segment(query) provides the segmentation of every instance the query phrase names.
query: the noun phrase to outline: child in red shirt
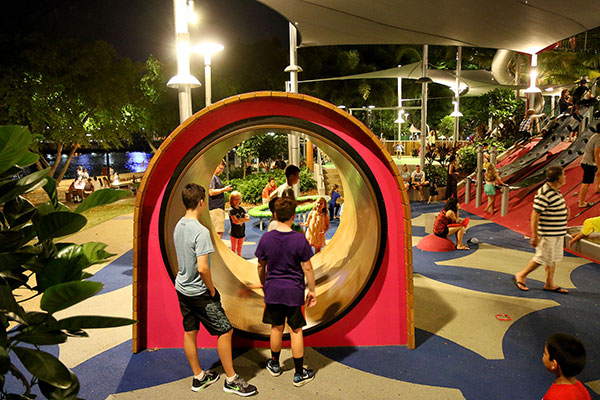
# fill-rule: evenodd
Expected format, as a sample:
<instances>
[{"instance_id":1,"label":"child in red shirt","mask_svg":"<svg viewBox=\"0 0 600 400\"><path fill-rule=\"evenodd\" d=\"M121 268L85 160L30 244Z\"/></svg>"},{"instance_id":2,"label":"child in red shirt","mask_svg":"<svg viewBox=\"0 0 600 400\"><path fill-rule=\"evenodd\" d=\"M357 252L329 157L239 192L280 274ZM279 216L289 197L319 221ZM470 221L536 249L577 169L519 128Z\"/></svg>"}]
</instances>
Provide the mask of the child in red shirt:
<instances>
[{"instance_id":1,"label":"child in red shirt","mask_svg":"<svg viewBox=\"0 0 600 400\"><path fill-rule=\"evenodd\" d=\"M582 342L574 336L562 333L557 333L549 337L546 342L542 360L545 367L548 371L554 374L556 378L550 388L544 396L542 400L553 400L557 399L566 400L590 400L591 398L589 393L582 383L574 377L584 369L586 361L586 353Z\"/></svg>"}]
</instances>

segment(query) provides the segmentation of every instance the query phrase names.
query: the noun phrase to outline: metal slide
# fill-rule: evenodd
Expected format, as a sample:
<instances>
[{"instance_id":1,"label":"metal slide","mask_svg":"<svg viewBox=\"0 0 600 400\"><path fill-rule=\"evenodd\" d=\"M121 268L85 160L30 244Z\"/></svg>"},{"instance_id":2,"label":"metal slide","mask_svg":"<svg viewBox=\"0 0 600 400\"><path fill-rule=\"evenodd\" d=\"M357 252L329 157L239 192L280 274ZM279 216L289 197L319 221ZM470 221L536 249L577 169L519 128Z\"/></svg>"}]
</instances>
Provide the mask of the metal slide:
<instances>
[{"instance_id":1,"label":"metal slide","mask_svg":"<svg viewBox=\"0 0 600 400\"><path fill-rule=\"evenodd\" d=\"M558 119L554 121L556 125L548 127L550 132L541 140L528 152L523 156L509 164L498 169L501 178L504 178L514 174L517 172L522 170L532 164L557 145L569 136L569 132L568 125L574 128L579 125L579 121L571 116L568 116L563 120Z\"/></svg>"},{"instance_id":2,"label":"metal slide","mask_svg":"<svg viewBox=\"0 0 600 400\"><path fill-rule=\"evenodd\" d=\"M579 135L575 141L557 157L533 174L512 185L511 188L523 188L541 182L545 179L545 170L550 167L555 166L565 167L582 155L585 149L586 144L593 133L592 133L588 127L583 133Z\"/></svg>"}]
</instances>

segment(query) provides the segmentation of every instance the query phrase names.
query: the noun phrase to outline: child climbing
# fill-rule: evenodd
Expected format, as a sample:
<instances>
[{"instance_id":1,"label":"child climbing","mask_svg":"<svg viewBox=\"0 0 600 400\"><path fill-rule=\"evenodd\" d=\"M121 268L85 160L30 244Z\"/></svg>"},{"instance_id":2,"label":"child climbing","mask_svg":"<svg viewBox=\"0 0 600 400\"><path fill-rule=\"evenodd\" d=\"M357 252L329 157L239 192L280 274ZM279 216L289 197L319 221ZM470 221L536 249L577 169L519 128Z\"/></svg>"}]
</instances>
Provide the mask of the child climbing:
<instances>
[{"instance_id":1,"label":"child climbing","mask_svg":"<svg viewBox=\"0 0 600 400\"><path fill-rule=\"evenodd\" d=\"M487 166L484 176L486 182L484 188L484 192L488 197L488 202L485 211L486 211L493 215L494 213L494 206L496 194L496 189L495 187L496 183L504 184L500 177L498 172L493 164L489 163Z\"/></svg>"}]
</instances>

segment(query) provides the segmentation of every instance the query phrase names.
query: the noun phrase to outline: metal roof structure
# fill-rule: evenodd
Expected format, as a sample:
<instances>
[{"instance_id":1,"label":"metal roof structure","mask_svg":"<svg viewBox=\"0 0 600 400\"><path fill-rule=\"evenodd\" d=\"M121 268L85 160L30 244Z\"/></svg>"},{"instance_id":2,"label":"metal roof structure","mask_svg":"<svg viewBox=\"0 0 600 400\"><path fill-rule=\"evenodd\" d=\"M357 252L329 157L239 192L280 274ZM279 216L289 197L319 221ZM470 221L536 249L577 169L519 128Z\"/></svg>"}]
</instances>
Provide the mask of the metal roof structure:
<instances>
[{"instance_id":1,"label":"metal roof structure","mask_svg":"<svg viewBox=\"0 0 600 400\"><path fill-rule=\"evenodd\" d=\"M534 54L550 45L575 34L600 26L600 1L574 0L567 2L556 0L442 0L415 1L394 0L257 0L276 11L289 21L294 23L301 35L301 46L377 44L420 44L481 47L505 49Z\"/></svg>"}]
</instances>

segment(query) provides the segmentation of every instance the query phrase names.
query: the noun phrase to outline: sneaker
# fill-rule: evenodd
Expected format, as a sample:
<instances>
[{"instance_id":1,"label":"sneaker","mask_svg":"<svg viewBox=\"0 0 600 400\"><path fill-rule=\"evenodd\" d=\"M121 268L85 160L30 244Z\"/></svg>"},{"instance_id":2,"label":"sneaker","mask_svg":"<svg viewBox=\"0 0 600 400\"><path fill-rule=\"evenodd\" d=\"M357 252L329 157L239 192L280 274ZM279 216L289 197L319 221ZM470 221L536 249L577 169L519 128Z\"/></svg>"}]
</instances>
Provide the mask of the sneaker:
<instances>
[{"instance_id":1,"label":"sneaker","mask_svg":"<svg viewBox=\"0 0 600 400\"><path fill-rule=\"evenodd\" d=\"M270 374L275 377L276 377L282 374L281 368L279 362L273 359L269 359L267 363L266 367Z\"/></svg>"},{"instance_id":2,"label":"sneaker","mask_svg":"<svg viewBox=\"0 0 600 400\"><path fill-rule=\"evenodd\" d=\"M205 377L201 380L198 379L194 377L192 385L191 390L196 392L201 390L207 387L218 380L220 375L216 372L212 371L206 371L205 373Z\"/></svg>"},{"instance_id":3,"label":"sneaker","mask_svg":"<svg viewBox=\"0 0 600 400\"><path fill-rule=\"evenodd\" d=\"M227 393L233 393L243 397L251 396L257 393L257 388L254 386L246 382L240 377L237 374L235 378L230 384L225 380L223 391Z\"/></svg>"},{"instance_id":4,"label":"sneaker","mask_svg":"<svg viewBox=\"0 0 600 400\"><path fill-rule=\"evenodd\" d=\"M299 387L304 385L313 380L315 376L315 374L313 370L305 368L303 368L302 374L294 374L293 383L294 386Z\"/></svg>"}]
</instances>

